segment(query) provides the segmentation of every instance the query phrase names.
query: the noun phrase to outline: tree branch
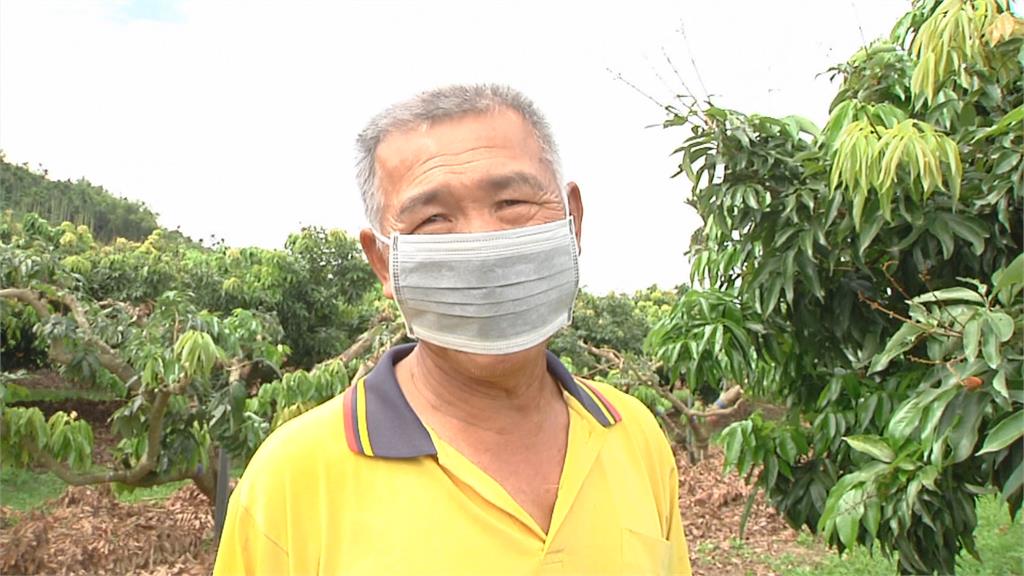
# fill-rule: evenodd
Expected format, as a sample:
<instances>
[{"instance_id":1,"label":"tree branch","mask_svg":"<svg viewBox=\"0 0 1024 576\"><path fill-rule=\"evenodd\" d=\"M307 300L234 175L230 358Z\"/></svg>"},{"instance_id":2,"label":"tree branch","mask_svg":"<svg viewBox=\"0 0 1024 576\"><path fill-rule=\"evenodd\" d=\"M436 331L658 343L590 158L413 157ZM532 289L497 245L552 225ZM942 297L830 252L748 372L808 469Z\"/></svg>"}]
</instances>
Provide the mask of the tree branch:
<instances>
[{"instance_id":1,"label":"tree branch","mask_svg":"<svg viewBox=\"0 0 1024 576\"><path fill-rule=\"evenodd\" d=\"M888 309L879 302L875 301L863 294L863 292L858 292L858 299L863 302L867 303L873 310L881 311L890 317L905 323L913 325L928 333L937 333L944 336L953 337L962 337L961 333L937 327L933 327L919 322Z\"/></svg>"},{"instance_id":2,"label":"tree branch","mask_svg":"<svg viewBox=\"0 0 1024 576\"><path fill-rule=\"evenodd\" d=\"M85 336L83 340L95 346L98 350L97 356L102 366L127 384L136 376L135 370L127 363L106 343L93 336L90 326L81 306L72 294L63 294L58 300L69 309L77 324ZM50 299L31 290L19 288L0 289L0 297L20 301L32 307L40 318L44 322L53 316L49 306ZM65 350L64 344L53 339L50 343L50 358L56 363L67 365L73 361L73 356Z\"/></svg>"},{"instance_id":3,"label":"tree branch","mask_svg":"<svg viewBox=\"0 0 1024 576\"><path fill-rule=\"evenodd\" d=\"M624 359L620 353L614 350L605 348L598 348L586 342L581 340L582 346L590 353L608 361L619 368L623 367Z\"/></svg>"},{"instance_id":4,"label":"tree branch","mask_svg":"<svg viewBox=\"0 0 1024 576\"><path fill-rule=\"evenodd\" d=\"M406 330L403 325L389 340L386 346L380 347L372 356L362 363L356 373L351 380L353 382L357 381L368 373L379 360L383 353L397 344L406 337Z\"/></svg>"},{"instance_id":5,"label":"tree branch","mask_svg":"<svg viewBox=\"0 0 1024 576\"><path fill-rule=\"evenodd\" d=\"M0 297L20 301L32 307L43 322L48 320L51 315L49 308L38 296L34 291L26 289L16 288L8 288L4 289L0 289Z\"/></svg>"}]
</instances>

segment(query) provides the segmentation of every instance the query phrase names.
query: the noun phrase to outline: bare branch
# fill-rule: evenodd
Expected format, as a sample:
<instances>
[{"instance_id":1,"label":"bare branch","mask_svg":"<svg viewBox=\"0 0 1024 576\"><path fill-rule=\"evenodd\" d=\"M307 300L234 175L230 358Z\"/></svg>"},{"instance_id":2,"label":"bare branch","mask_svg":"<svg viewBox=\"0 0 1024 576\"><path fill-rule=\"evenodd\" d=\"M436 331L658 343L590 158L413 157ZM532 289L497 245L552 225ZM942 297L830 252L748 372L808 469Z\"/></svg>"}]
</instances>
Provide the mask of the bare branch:
<instances>
[{"instance_id":1,"label":"bare branch","mask_svg":"<svg viewBox=\"0 0 1024 576\"><path fill-rule=\"evenodd\" d=\"M5 289L0 289L0 298L5 298L20 301L32 307L43 322L51 316L49 308L38 295L38 294L31 290L18 288L7 288Z\"/></svg>"},{"instance_id":2,"label":"bare branch","mask_svg":"<svg viewBox=\"0 0 1024 576\"><path fill-rule=\"evenodd\" d=\"M379 360L385 351L398 344L406 335L406 328L403 326L390 338L387 345L381 347L369 358L361 364L355 375L353 376L352 381L356 381L366 375Z\"/></svg>"},{"instance_id":3,"label":"bare branch","mask_svg":"<svg viewBox=\"0 0 1024 576\"><path fill-rule=\"evenodd\" d=\"M877 310L883 312L891 318L899 320L905 323L913 325L928 333L936 333L944 336L953 337L961 337L961 333L937 327L933 327L922 323L917 322L907 317L888 309L880 303L864 295L863 292L858 292L858 296L859 300L868 304L873 310Z\"/></svg>"},{"instance_id":4,"label":"bare branch","mask_svg":"<svg viewBox=\"0 0 1024 576\"><path fill-rule=\"evenodd\" d=\"M85 315L83 308L74 295L69 293L62 293L59 299L71 312L79 328L87 339L92 339L93 335L91 327Z\"/></svg>"},{"instance_id":5,"label":"bare branch","mask_svg":"<svg viewBox=\"0 0 1024 576\"><path fill-rule=\"evenodd\" d=\"M616 367L621 369L624 364L624 359L618 351L606 348L598 348L582 340L581 343L588 352L605 360L613 364Z\"/></svg>"}]
</instances>

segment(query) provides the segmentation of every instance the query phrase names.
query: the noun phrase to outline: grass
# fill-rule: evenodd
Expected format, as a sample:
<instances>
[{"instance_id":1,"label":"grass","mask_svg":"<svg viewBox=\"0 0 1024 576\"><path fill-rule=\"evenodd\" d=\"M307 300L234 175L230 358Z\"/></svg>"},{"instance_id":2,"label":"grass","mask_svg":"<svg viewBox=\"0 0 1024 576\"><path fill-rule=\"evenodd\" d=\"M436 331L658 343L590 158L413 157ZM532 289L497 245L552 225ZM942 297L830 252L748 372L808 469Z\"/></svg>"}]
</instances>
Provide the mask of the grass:
<instances>
[{"instance_id":1,"label":"grass","mask_svg":"<svg viewBox=\"0 0 1024 576\"><path fill-rule=\"evenodd\" d=\"M11 467L4 465L0 470L0 505L18 510L25 510L37 508L49 501L58 497L63 493L67 486L64 482L52 474L48 473L37 473Z\"/></svg>"},{"instance_id":2,"label":"grass","mask_svg":"<svg viewBox=\"0 0 1024 576\"><path fill-rule=\"evenodd\" d=\"M111 392L106 390L86 389L57 389L29 388L14 384L7 384L7 394L6 403L15 405L19 403L36 402L58 402L68 400L110 401L118 398Z\"/></svg>"},{"instance_id":3,"label":"grass","mask_svg":"<svg viewBox=\"0 0 1024 576\"><path fill-rule=\"evenodd\" d=\"M962 576L1024 575L1024 524L1019 517L1011 523L1004 507L993 497L979 499L977 510L979 520L975 535L981 562L966 555L958 564L958 574ZM834 553L827 553L821 562L809 566L806 560L788 553L771 560L772 569L786 575L805 576L890 576L896 573L896 559L887 559L880 553L870 554L866 549L858 548L846 552L842 557ZM801 534L797 544L811 550L822 548L818 540L806 534Z\"/></svg>"},{"instance_id":4,"label":"grass","mask_svg":"<svg viewBox=\"0 0 1024 576\"><path fill-rule=\"evenodd\" d=\"M0 470L0 505L21 511L43 507L48 502L60 497L69 486L52 474L18 469L4 465ZM114 490L117 497L121 502L131 503L164 500L191 481L184 480L152 487L131 489L125 488Z\"/></svg>"},{"instance_id":5,"label":"grass","mask_svg":"<svg viewBox=\"0 0 1024 576\"><path fill-rule=\"evenodd\" d=\"M169 498L173 493L191 483L189 479L146 488L122 488L114 491L120 501L128 503L133 503L155 501L159 501Z\"/></svg>"}]
</instances>

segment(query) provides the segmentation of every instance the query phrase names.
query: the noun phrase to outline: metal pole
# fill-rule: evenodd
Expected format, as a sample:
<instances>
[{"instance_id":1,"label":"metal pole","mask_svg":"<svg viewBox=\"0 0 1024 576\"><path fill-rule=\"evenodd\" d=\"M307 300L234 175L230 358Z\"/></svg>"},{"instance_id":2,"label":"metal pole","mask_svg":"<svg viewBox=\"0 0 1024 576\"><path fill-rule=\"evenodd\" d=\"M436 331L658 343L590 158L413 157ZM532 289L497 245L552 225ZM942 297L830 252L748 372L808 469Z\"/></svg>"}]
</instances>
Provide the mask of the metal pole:
<instances>
[{"instance_id":1,"label":"metal pole","mask_svg":"<svg viewBox=\"0 0 1024 576\"><path fill-rule=\"evenodd\" d=\"M230 459L226 450L222 447L218 447L218 455L216 485L215 508L215 542L219 543L222 532L224 527L228 497L228 486L230 474Z\"/></svg>"}]
</instances>

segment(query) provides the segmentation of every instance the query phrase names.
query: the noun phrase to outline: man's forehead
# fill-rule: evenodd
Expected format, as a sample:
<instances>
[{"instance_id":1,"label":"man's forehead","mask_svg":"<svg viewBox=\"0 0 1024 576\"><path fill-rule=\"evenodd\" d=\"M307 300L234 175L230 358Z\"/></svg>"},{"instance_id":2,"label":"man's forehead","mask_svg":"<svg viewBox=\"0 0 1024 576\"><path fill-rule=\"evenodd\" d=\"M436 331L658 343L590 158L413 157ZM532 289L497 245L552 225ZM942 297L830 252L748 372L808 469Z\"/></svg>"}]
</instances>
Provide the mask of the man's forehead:
<instances>
[{"instance_id":1,"label":"man's forehead","mask_svg":"<svg viewBox=\"0 0 1024 576\"><path fill-rule=\"evenodd\" d=\"M375 153L378 171L401 169L407 164L420 162L439 155L457 155L481 148L503 148L510 152L518 152L528 159L540 159L541 148L534 132L527 121L516 111L506 108L500 108L489 112L467 114L420 124L409 128L394 131L383 138Z\"/></svg>"},{"instance_id":2,"label":"man's forehead","mask_svg":"<svg viewBox=\"0 0 1024 576\"><path fill-rule=\"evenodd\" d=\"M383 139L377 150L376 161L379 187L386 213L410 193L448 184L445 180L457 179L460 184L473 185L487 177L503 174L532 174L548 188L554 184L543 160L542 149L530 124L515 110L500 108L491 112L464 115L394 132Z\"/></svg>"}]
</instances>

